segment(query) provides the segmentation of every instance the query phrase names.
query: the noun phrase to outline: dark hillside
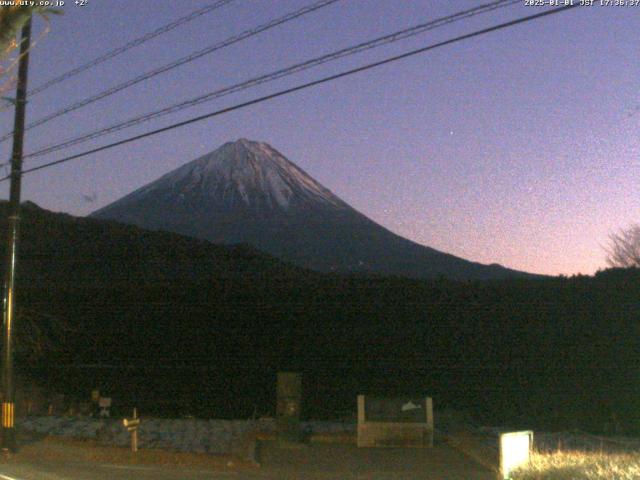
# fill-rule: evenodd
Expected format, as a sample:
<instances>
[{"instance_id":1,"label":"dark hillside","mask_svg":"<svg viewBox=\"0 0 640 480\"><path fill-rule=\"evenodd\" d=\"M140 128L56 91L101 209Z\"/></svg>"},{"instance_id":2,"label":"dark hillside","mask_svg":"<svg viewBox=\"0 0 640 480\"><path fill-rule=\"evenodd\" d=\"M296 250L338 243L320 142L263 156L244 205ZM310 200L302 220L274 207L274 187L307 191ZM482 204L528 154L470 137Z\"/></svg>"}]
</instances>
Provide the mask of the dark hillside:
<instances>
[{"instance_id":1,"label":"dark hillside","mask_svg":"<svg viewBox=\"0 0 640 480\"><path fill-rule=\"evenodd\" d=\"M35 362L25 355L20 364L21 370L55 389L86 396L93 387L108 392L122 405L137 405L144 412L167 415L190 414L215 417L237 417L273 413L275 372L292 368L304 372L304 414L313 417L337 417L354 412L356 393L430 392L438 405L468 409L481 421L539 428L574 427L602 430L614 412L626 429L640 431L640 382L637 375L640 356L640 272L611 270L587 277L462 282L409 280L391 277L353 277L317 274L292 267L245 247L221 247L171 234L151 232L118 224L26 209L23 230L24 236L19 275L19 307L64 319L73 329L64 340L65 348Z\"/></svg>"},{"instance_id":2,"label":"dark hillside","mask_svg":"<svg viewBox=\"0 0 640 480\"><path fill-rule=\"evenodd\" d=\"M101 285L122 282L199 281L231 278L290 277L305 274L303 270L286 264L247 245L229 246L218 246L205 241L165 232L152 232L133 226L49 212L27 203L21 224L21 231L19 280L23 282L44 282ZM1 205L0 215L6 219L5 204Z\"/></svg>"}]
</instances>

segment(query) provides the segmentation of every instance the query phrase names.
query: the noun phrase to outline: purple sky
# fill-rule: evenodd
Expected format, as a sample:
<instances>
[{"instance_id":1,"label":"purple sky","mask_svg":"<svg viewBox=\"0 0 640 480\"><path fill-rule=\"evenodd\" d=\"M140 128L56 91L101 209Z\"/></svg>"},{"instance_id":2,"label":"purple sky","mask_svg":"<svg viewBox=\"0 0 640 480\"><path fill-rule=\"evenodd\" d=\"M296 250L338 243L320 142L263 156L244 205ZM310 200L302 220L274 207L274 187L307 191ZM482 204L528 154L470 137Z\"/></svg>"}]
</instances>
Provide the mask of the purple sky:
<instances>
[{"instance_id":1,"label":"purple sky","mask_svg":"<svg viewBox=\"0 0 640 480\"><path fill-rule=\"evenodd\" d=\"M267 142L351 205L388 229L422 244L475 261L546 274L592 273L605 266L603 249L611 232L640 220L640 7L590 7L579 8L452 45L363 73L26 176L23 182L23 197L49 209L83 216L186 162L240 137ZM26 133L26 152L292 64L486 2L466 0L343 0L338 3L210 55ZM211 2L191 0L91 0L82 8L67 0L63 16L50 17L50 32L40 37L46 23L38 17L33 25L38 42L31 55L29 86L36 85ZM238 0L33 97L28 106L27 121L33 121L64 106L302 6L312 0ZM227 97L74 148L26 162L25 168L278 90L517 17L540 12L542 7L529 7L521 4L460 22ZM12 129L12 110L0 112L1 134ZM4 160L9 158L10 141L0 145ZM8 184L0 185L1 198L8 198Z\"/></svg>"}]
</instances>

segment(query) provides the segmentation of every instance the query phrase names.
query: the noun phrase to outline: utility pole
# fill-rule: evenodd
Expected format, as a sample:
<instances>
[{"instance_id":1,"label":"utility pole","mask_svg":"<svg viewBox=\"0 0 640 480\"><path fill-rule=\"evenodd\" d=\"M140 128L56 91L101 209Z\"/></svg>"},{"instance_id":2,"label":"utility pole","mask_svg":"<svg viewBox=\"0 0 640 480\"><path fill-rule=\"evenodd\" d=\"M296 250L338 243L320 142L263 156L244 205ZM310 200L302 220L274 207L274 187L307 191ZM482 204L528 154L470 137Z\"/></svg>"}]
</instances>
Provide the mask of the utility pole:
<instances>
[{"instance_id":1,"label":"utility pole","mask_svg":"<svg viewBox=\"0 0 640 480\"><path fill-rule=\"evenodd\" d=\"M3 333L2 380L2 451L17 452L17 447L14 420L14 402L15 396L13 372L13 331L15 316L15 276L19 235L21 182L24 132L26 101L28 64L31 30L31 18L23 26L21 33L20 55L17 86L10 182L10 195L8 207L8 228L3 305Z\"/></svg>"}]
</instances>

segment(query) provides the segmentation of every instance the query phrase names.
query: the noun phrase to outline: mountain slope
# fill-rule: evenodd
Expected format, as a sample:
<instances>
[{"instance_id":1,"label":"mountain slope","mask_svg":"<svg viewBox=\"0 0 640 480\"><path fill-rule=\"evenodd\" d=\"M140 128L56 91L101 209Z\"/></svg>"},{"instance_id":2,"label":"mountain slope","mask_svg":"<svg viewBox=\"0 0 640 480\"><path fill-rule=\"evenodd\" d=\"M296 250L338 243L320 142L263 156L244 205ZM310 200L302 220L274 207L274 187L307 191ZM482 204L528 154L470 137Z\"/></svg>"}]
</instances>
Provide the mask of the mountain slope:
<instances>
[{"instance_id":1,"label":"mountain slope","mask_svg":"<svg viewBox=\"0 0 640 480\"><path fill-rule=\"evenodd\" d=\"M385 274L422 278L445 276L452 279L483 279L527 275L495 265L481 265L417 244L393 233L356 211L267 144L242 139L224 145L215 151L185 165L90 215L95 218L110 219L155 230L165 230L224 244L247 243L287 261L319 271L355 272Z\"/></svg>"}]
</instances>

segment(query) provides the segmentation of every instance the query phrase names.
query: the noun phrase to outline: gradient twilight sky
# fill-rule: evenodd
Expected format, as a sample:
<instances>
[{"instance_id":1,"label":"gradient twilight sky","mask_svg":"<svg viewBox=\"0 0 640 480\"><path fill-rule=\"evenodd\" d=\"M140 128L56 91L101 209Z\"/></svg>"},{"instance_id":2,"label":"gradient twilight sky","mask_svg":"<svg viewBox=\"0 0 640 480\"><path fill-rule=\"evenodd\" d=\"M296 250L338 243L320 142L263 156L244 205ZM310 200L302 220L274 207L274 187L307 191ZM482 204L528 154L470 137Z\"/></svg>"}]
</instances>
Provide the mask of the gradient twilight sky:
<instances>
[{"instance_id":1,"label":"gradient twilight sky","mask_svg":"<svg viewBox=\"0 0 640 480\"><path fill-rule=\"evenodd\" d=\"M640 219L640 7L593 6L575 9L445 47L346 78L25 176L22 197L48 209L83 216L226 142L243 137L269 143L352 206L389 229L419 243L475 261L546 274L592 273L605 266L603 249L609 233ZM488 2L471 0L345 0L198 60L27 132L25 153L71 137L366 40ZM187 0L90 0L81 8L66 0L64 15L50 17L50 31L42 37L45 20L34 19L34 36L38 41L31 54L29 86L33 87L213 1ZM305 5L314 0L238 0L33 97L27 108L27 123L140 74ZM25 161L26 168L285 88L547 8L527 6L523 3L465 20L386 46L346 58L47 156ZM12 130L13 111L0 111L0 134ZM9 159L10 141L0 145L2 158ZM8 198L8 183L0 184L0 197Z\"/></svg>"}]
</instances>

